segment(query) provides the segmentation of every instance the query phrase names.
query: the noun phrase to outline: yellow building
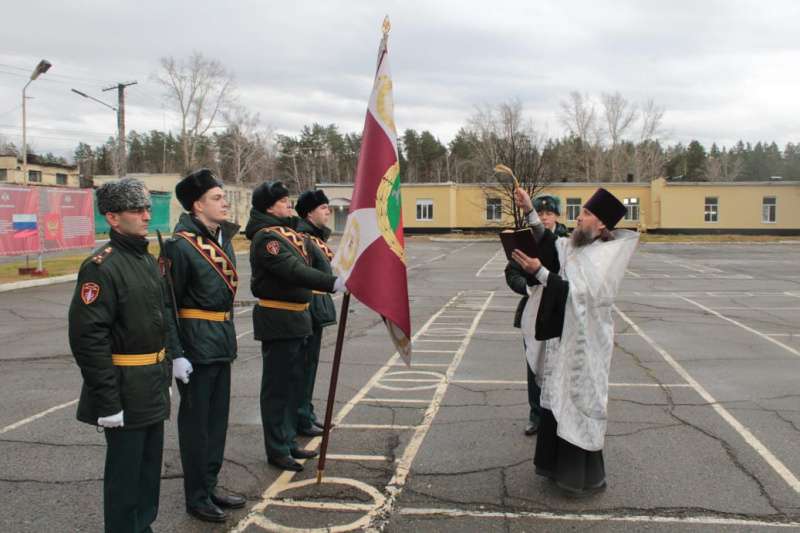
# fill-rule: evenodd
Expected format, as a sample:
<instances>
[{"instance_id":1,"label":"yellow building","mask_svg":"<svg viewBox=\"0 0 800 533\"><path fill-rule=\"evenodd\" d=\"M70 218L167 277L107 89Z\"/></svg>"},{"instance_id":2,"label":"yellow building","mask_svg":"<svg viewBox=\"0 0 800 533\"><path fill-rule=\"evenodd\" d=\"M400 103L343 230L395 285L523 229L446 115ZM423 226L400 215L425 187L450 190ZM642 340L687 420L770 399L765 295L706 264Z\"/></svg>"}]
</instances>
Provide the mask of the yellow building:
<instances>
[{"instance_id":1,"label":"yellow building","mask_svg":"<svg viewBox=\"0 0 800 533\"><path fill-rule=\"evenodd\" d=\"M29 160L27 164L28 170L28 185L34 185L68 187L79 187L80 183L78 170L77 166L53 164L43 164L33 163ZM16 184L20 185L24 184L22 164L15 155L1 155L0 160L0 184Z\"/></svg>"},{"instance_id":2,"label":"yellow building","mask_svg":"<svg viewBox=\"0 0 800 533\"><path fill-rule=\"evenodd\" d=\"M628 207L628 213L616 227L670 233L719 233L800 235L800 182L775 180L767 182L701 183L671 181L661 178L648 183L554 183L539 192L560 196L563 210L558 220L570 228L574 227L582 206L600 186L606 188ZM513 225L510 198L500 184L458 184L449 182L432 184L403 184L401 188L403 224L407 233L442 233L456 231L489 231ZM330 199L334 215L329 223L336 233L343 230L353 189L351 184L317 184Z\"/></svg>"}]
</instances>

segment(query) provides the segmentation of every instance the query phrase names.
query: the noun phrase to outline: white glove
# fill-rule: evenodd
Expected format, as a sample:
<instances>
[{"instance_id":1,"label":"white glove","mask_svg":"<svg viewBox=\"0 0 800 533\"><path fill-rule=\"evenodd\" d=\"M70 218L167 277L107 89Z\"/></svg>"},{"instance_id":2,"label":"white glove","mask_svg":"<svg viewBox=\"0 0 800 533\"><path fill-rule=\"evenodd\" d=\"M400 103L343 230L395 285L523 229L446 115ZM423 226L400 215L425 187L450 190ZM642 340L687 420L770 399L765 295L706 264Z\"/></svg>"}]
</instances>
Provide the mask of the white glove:
<instances>
[{"instance_id":1,"label":"white glove","mask_svg":"<svg viewBox=\"0 0 800 533\"><path fill-rule=\"evenodd\" d=\"M123 411L121 411L114 415L106 417L98 417L98 425L107 428L124 427Z\"/></svg>"},{"instance_id":2,"label":"white glove","mask_svg":"<svg viewBox=\"0 0 800 533\"><path fill-rule=\"evenodd\" d=\"M173 374L174 378L186 384L190 383L189 382L189 374L193 373L193 368L191 362L184 357L173 360Z\"/></svg>"},{"instance_id":3,"label":"white glove","mask_svg":"<svg viewBox=\"0 0 800 533\"><path fill-rule=\"evenodd\" d=\"M334 292L340 292L340 291L344 292L348 291L344 281L341 277L337 277L335 281L333 289L334 289Z\"/></svg>"}]
</instances>

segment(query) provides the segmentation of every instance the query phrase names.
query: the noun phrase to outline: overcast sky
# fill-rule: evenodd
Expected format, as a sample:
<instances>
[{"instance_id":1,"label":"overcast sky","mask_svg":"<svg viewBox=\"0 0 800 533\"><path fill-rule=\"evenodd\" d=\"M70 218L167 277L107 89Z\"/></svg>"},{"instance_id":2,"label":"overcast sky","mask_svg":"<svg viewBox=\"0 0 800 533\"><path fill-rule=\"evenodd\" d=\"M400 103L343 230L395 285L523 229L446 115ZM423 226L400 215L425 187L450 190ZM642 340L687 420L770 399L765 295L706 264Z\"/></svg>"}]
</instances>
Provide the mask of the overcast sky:
<instances>
[{"instance_id":1,"label":"overcast sky","mask_svg":"<svg viewBox=\"0 0 800 533\"><path fill-rule=\"evenodd\" d=\"M4 4L2 42L0 49L0 137L22 145L22 89L35 65L44 57L54 66L28 87L28 140L36 152L70 157L79 140L97 147L116 133L116 113L69 91L72 87L114 106L118 93L101 89L121 82L138 81L126 90L126 131L178 130L177 114L167 108L162 114L162 89L151 80L162 57L187 58L194 50L219 61L235 76L241 103L260 115L263 126L294 137L304 125L336 123L344 134L362 129L384 15L392 17L389 51L394 83L395 121L399 129L429 130L446 145L480 105L495 106L519 98L536 128L555 138L565 133L558 117L559 103L576 90L599 101L601 94L618 92L637 107L650 98L664 110L665 141L670 144L698 139L708 149L712 142L729 146L738 140L800 143L800 30L800 2L789 0L742 1L738 0L644 1L431 0L392 2L373 0L236 1L180 0L71 0L67 2L28 0Z\"/></svg>"}]
</instances>

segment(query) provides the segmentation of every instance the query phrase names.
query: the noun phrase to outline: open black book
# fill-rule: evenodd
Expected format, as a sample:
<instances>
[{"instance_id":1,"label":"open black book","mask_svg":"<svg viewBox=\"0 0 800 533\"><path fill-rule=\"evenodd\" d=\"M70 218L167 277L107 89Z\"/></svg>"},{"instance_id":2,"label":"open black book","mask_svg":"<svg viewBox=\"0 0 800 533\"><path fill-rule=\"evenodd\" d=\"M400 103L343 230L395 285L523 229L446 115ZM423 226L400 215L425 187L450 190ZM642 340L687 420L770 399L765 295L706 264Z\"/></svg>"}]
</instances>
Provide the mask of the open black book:
<instances>
[{"instance_id":1,"label":"open black book","mask_svg":"<svg viewBox=\"0 0 800 533\"><path fill-rule=\"evenodd\" d=\"M517 230L505 230L499 233L500 239L505 251L508 260L512 260L511 256L514 249L518 249L530 257L541 259L541 254L535 240L534 234L532 228L525 228Z\"/></svg>"}]
</instances>

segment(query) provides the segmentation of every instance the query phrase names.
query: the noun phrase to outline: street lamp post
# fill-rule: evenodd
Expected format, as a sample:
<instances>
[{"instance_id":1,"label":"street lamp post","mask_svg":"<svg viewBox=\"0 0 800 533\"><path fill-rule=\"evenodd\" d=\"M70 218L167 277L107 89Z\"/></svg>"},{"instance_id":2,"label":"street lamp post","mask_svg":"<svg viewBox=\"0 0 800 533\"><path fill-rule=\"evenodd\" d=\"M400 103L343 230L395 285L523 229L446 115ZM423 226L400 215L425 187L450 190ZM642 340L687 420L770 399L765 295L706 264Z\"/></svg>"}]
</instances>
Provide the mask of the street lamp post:
<instances>
[{"instance_id":1,"label":"street lamp post","mask_svg":"<svg viewBox=\"0 0 800 533\"><path fill-rule=\"evenodd\" d=\"M27 141L26 118L26 91L31 82L38 78L41 74L45 73L50 69L51 65L49 61L42 59L36 67L31 75L29 80L23 89L23 100L22 104L23 110L23 144L22 148L23 154L23 185L27 186L28 182L27 155Z\"/></svg>"}]
</instances>

